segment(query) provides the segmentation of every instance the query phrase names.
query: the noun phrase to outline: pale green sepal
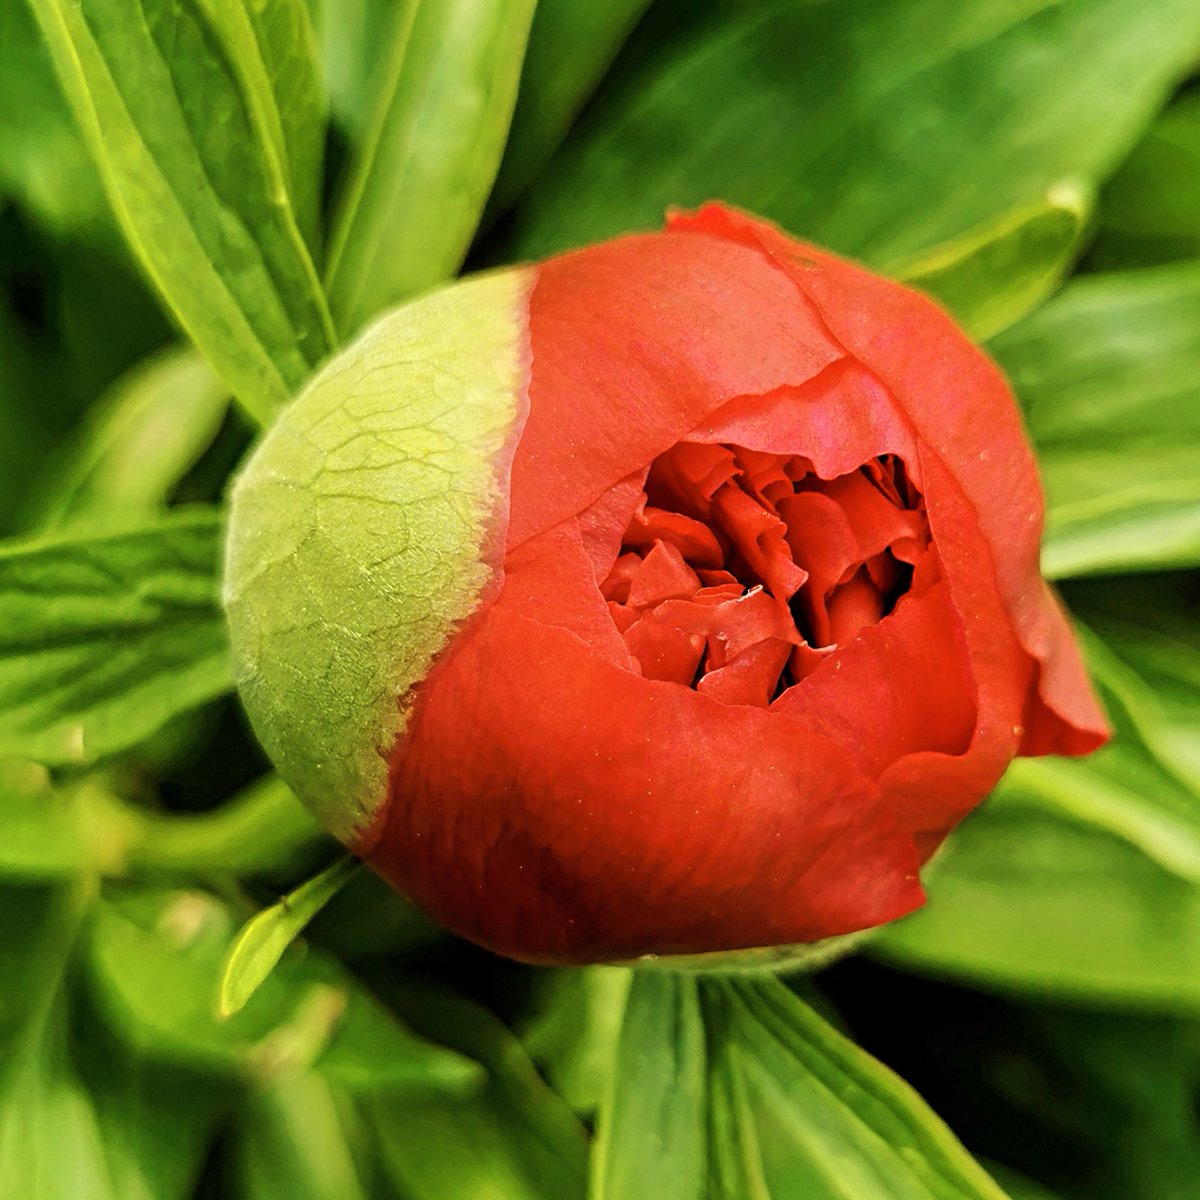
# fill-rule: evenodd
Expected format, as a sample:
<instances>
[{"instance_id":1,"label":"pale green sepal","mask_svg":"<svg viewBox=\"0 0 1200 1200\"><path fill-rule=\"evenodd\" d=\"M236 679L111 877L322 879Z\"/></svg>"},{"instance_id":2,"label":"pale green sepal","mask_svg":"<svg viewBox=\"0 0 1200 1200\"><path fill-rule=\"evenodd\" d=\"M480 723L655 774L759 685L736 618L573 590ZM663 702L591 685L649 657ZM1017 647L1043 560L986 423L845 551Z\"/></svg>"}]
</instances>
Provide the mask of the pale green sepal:
<instances>
[{"instance_id":1,"label":"pale green sepal","mask_svg":"<svg viewBox=\"0 0 1200 1200\"><path fill-rule=\"evenodd\" d=\"M454 284L386 315L321 371L266 435L234 486L224 593L241 694L257 734L282 775L332 833L348 842L362 831L385 798L388 753L403 730L402 698L422 679L459 624L474 612L494 575L485 553L487 540L503 532L507 478L506 451L523 418L524 316L529 270L515 269Z\"/></svg>"}]
</instances>

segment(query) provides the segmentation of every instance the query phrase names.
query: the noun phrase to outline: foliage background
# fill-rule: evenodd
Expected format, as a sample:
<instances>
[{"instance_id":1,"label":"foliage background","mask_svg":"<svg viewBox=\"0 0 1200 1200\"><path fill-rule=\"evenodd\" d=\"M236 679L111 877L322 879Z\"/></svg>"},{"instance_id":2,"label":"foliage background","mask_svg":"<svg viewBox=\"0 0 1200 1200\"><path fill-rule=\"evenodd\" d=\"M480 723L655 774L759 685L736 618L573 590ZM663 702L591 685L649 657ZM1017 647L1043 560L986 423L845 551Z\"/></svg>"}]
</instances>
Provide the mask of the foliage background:
<instances>
[{"instance_id":1,"label":"foliage background","mask_svg":"<svg viewBox=\"0 0 1200 1200\"><path fill-rule=\"evenodd\" d=\"M1200 642L1195 621L1200 520L1200 9L1194 0L540 0L257 0L0 0L0 793L0 1195L45 1200L272 1200L791 1197L1180 1200L1200 1193ZM214 1016L222 960L240 923L330 861L334 853L253 746L232 695L216 588L223 489L253 435L318 362L373 313L458 271L542 254L660 221L663 208L719 196L934 293L984 342L1013 380L1039 453L1050 506L1044 565L1071 605L1118 738L1090 761L1023 760L956 836L931 877L931 906L870 940L863 953L807 980L521 969L446 937L365 874L343 888L235 1018Z\"/></svg>"}]
</instances>

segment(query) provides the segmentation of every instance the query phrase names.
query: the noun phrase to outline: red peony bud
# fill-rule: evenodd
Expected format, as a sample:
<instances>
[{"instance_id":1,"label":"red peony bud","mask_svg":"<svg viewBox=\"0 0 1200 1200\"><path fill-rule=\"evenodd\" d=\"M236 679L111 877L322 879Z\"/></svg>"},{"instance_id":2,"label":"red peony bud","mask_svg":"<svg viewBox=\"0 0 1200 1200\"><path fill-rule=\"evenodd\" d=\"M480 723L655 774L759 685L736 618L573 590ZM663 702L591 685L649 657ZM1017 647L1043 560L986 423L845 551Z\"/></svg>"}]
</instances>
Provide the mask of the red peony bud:
<instances>
[{"instance_id":1,"label":"red peony bud","mask_svg":"<svg viewBox=\"0 0 1200 1200\"><path fill-rule=\"evenodd\" d=\"M461 283L386 317L322 373L267 436L238 484L230 542L227 602L248 710L284 777L381 874L450 929L502 953L533 961L584 962L810 942L888 922L923 903L917 869L1019 754L1087 753L1107 736L1065 619L1037 568L1043 501L1013 398L995 368L929 300L736 212L716 205L670 218L665 233L629 236L529 267Z\"/></svg>"}]
</instances>

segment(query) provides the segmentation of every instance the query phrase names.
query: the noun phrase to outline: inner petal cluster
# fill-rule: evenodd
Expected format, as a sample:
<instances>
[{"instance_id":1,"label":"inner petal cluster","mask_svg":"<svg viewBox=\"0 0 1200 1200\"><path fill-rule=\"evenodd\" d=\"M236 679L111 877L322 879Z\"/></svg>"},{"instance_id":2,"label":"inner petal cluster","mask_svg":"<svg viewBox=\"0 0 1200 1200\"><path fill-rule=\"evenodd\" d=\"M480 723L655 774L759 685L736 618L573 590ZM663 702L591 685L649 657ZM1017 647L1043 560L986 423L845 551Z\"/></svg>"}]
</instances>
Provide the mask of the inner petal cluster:
<instances>
[{"instance_id":1,"label":"inner petal cluster","mask_svg":"<svg viewBox=\"0 0 1200 1200\"><path fill-rule=\"evenodd\" d=\"M908 478L903 462L892 454L873 459L849 474L823 480L804 457L749 450L735 445L680 442L654 460L616 562L601 587L612 617L645 677L692 686L722 702L766 706L862 630L883 620L912 586L915 568L936 569L923 498Z\"/></svg>"}]
</instances>

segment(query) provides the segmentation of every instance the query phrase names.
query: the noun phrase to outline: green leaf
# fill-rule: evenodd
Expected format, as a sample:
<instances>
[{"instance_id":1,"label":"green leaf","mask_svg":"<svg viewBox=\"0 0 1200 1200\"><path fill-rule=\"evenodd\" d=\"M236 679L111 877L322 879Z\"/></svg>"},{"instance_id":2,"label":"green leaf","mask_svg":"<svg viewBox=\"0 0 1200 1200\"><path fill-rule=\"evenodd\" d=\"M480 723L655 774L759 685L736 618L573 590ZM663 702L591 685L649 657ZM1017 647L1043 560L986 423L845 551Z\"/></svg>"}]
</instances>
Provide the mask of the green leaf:
<instances>
[{"instance_id":1,"label":"green leaf","mask_svg":"<svg viewBox=\"0 0 1200 1200\"><path fill-rule=\"evenodd\" d=\"M208 0L209 11L223 22L228 44L237 47L236 58L243 67L266 131L285 166L294 211L314 259L320 251L319 213L323 180L327 103L320 68L319 49L306 0L254 0L235 5L226 0Z\"/></svg>"},{"instance_id":2,"label":"green leaf","mask_svg":"<svg viewBox=\"0 0 1200 1200\"><path fill-rule=\"evenodd\" d=\"M761 213L793 232L875 264L897 263L1044 197L1055 182L1072 177L1089 187L1105 177L1127 153L1175 81L1193 67L1200 42L1200 9L1190 0L1065 0L1051 5L1014 0L962 5L958 0L848 0L842 3L708 1L685 23L668 6L656 26L635 33L622 77L611 79L516 213L515 237L504 248L514 258L535 257L632 229L657 227L667 205L695 205L714 196Z\"/></svg>"},{"instance_id":3,"label":"green leaf","mask_svg":"<svg viewBox=\"0 0 1200 1200\"><path fill-rule=\"evenodd\" d=\"M133 747L173 717L221 694L232 686L226 635L216 595L222 520L216 511L181 511L114 532L66 533L0 547L0 757L23 757L53 765L87 763Z\"/></svg>"},{"instance_id":4,"label":"green leaf","mask_svg":"<svg viewBox=\"0 0 1200 1200\"><path fill-rule=\"evenodd\" d=\"M224 1021L216 1016L213 1000L221 967L237 926L233 913L215 897L199 891L131 889L102 903L90 928L89 963L98 994L115 1025L140 1053L161 1061L266 1083L284 1080L311 1069L344 1088L370 1094L412 1089L428 1092L459 1092L473 1085L478 1075L472 1064L413 1035L334 963L313 952L289 954L239 1013Z\"/></svg>"},{"instance_id":5,"label":"green leaf","mask_svg":"<svg viewBox=\"0 0 1200 1200\"><path fill-rule=\"evenodd\" d=\"M367 1200L371 1194L362 1178L361 1166L367 1161L366 1136L345 1096L318 1074L307 1073L279 1085L257 1091L240 1107L235 1118L235 1154L243 1200Z\"/></svg>"},{"instance_id":6,"label":"green leaf","mask_svg":"<svg viewBox=\"0 0 1200 1200\"><path fill-rule=\"evenodd\" d=\"M381 77L388 67L387 55L380 53L380 47L390 47L409 19L410 0L398 5L394 0L313 0L314 18L333 120L355 148L360 145L369 122L373 103L381 87Z\"/></svg>"},{"instance_id":7,"label":"green leaf","mask_svg":"<svg viewBox=\"0 0 1200 1200\"><path fill-rule=\"evenodd\" d=\"M218 1012L221 1017L227 1018L242 1010L251 997L272 972L287 949L313 918L355 873L360 864L353 856L346 856L292 891L278 903L258 913L239 931L226 956L219 984Z\"/></svg>"},{"instance_id":8,"label":"green leaf","mask_svg":"<svg viewBox=\"0 0 1200 1200\"><path fill-rule=\"evenodd\" d=\"M137 823L131 812L119 805L99 781L88 777L55 787L43 765L18 761L0 761L0 875L23 880L53 880L60 876L115 872L125 866L130 845L137 836Z\"/></svg>"},{"instance_id":9,"label":"green leaf","mask_svg":"<svg viewBox=\"0 0 1200 1200\"><path fill-rule=\"evenodd\" d=\"M0 198L13 197L40 222L54 231L108 239L115 236L100 180L59 90L46 51L26 3L0 5Z\"/></svg>"},{"instance_id":10,"label":"green leaf","mask_svg":"<svg viewBox=\"0 0 1200 1200\"><path fill-rule=\"evenodd\" d=\"M775 977L709 979L643 971L635 975L624 1024L612 1097L602 1111L594 1194L597 1200L644 1194L675 1200L754 1197L758 1200L968 1200L1003 1200L1003 1194L910 1087L829 1025Z\"/></svg>"},{"instance_id":11,"label":"green leaf","mask_svg":"<svg viewBox=\"0 0 1200 1200\"><path fill-rule=\"evenodd\" d=\"M191 1200L217 1120L228 1101L219 1088L198 1076L147 1063L124 1049L90 1012L79 1012L75 1005L70 1041L74 1068L95 1116L95 1127L107 1167L112 1200ZM51 1126L52 1135L63 1136Z\"/></svg>"},{"instance_id":12,"label":"green leaf","mask_svg":"<svg viewBox=\"0 0 1200 1200\"><path fill-rule=\"evenodd\" d=\"M705 1200L708 1163L706 1035L696 980L691 976L644 970L635 972L626 1003L611 1081L611 1091L601 1106L591 1188L592 1200L612 1200L642 1193L668 1200Z\"/></svg>"},{"instance_id":13,"label":"green leaf","mask_svg":"<svg viewBox=\"0 0 1200 1200\"><path fill-rule=\"evenodd\" d=\"M171 491L214 438L228 409L228 392L196 352L178 348L164 353L130 371L93 409L65 454L59 459L30 515L31 522L43 528L61 526L92 515L113 519L144 514L165 503Z\"/></svg>"},{"instance_id":14,"label":"green leaf","mask_svg":"<svg viewBox=\"0 0 1200 1200\"><path fill-rule=\"evenodd\" d=\"M925 909L886 928L871 944L871 951L905 968L1003 990L1064 998L1095 1005L1196 1011L1200 1006L1200 891L1122 837L1092 823L1082 824L1036 795L1028 799L1016 783L1006 783L958 828L927 875L930 899Z\"/></svg>"},{"instance_id":15,"label":"green leaf","mask_svg":"<svg viewBox=\"0 0 1200 1200\"><path fill-rule=\"evenodd\" d=\"M451 993L420 986L405 978L390 998L404 1019L419 1032L473 1058L487 1070L487 1085L477 1096L451 1100L397 1099L370 1103L366 1110L377 1138L384 1170L399 1192L410 1200L445 1200L449 1197L477 1197L498 1200L582 1200L585 1190L587 1144L583 1128L562 1101L541 1080L513 1035L490 1013Z\"/></svg>"},{"instance_id":16,"label":"green leaf","mask_svg":"<svg viewBox=\"0 0 1200 1200\"><path fill-rule=\"evenodd\" d=\"M1089 264L1102 269L1145 266L1200 256L1200 93L1192 92L1179 97L1158 118L1102 193L1098 234L1088 258Z\"/></svg>"},{"instance_id":17,"label":"green leaf","mask_svg":"<svg viewBox=\"0 0 1200 1200\"><path fill-rule=\"evenodd\" d=\"M292 92L301 55L288 56L276 19L301 0L275 0L253 21L247 7L224 0L184 7L171 0L150 0L136 12L120 0L29 0L52 52L59 80L87 140L126 238L182 325L248 411L262 423L294 392L333 345L332 325L299 220L318 181L297 175L315 171L314 156L280 106L297 101ZM283 33L299 26L296 13L282 22ZM288 87L276 97L271 83L286 77ZM299 112L312 111L306 99Z\"/></svg>"},{"instance_id":18,"label":"green leaf","mask_svg":"<svg viewBox=\"0 0 1200 1200\"><path fill-rule=\"evenodd\" d=\"M494 179L510 123L534 0L410 0L398 15L369 130L354 164L331 241L327 288L341 328L353 332L381 310L451 277L462 263Z\"/></svg>"},{"instance_id":19,"label":"green leaf","mask_svg":"<svg viewBox=\"0 0 1200 1200\"><path fill-rule=\"evenodd\" d=\"M593 1113L611 1086L616 1050L631 974L626 968L593 967L538 971L533 982L535 1010L520 1032L527 1050L556 1089L577 1113Z\"/></svg>"},{"instance_id":20,"label":"green leaf","mask_svg":"<svg viewBox=\"0 0 1200 1200\"><path fill-rule=\"evenodd\" d=\"M538 0L530 33L515 110L504 155L488 205L489 216L503 213L529 188L562 141L571 124L600 81L635 24L649 6L649 0L606 0L602 3L579 4L576 0Z\"/></svg>"},{"instance_id":21,"label":"green leaf","mask_svg":"<svg viewBox=\"0 0 1200 1200\"><path fill-rule=\"evenodd\" d=\"M995 339L989 347L1014 384L1038 450L1049 507L1042 568L1052 577L1200 564L1200 475L1195 465L1200 452L1200 357L1196 352L1196 330L1200 325L1200 264L1182 264L1139 272L1079 277L1034 315Z\"/></svg>"},{"instance_id":22,"label":"green leaf","mask_svg":"<svg viewBox=\"0 0 1200 1200\"><path fill-rule=\"evenodd\" d=\"M1067 180L1053 187L1043 201L1021 207L892 269L889 274L928 293L947 307L967 332L977 340L985 340L1007 328L1038 307L1061 283L1079 251L1091 204L1085 190Z\"/></svg>"}]
</instances>

